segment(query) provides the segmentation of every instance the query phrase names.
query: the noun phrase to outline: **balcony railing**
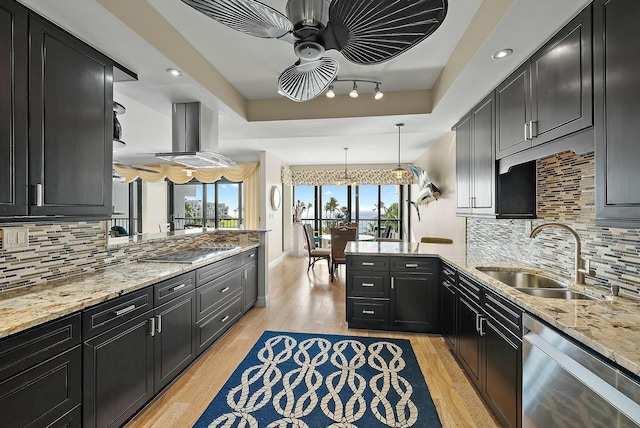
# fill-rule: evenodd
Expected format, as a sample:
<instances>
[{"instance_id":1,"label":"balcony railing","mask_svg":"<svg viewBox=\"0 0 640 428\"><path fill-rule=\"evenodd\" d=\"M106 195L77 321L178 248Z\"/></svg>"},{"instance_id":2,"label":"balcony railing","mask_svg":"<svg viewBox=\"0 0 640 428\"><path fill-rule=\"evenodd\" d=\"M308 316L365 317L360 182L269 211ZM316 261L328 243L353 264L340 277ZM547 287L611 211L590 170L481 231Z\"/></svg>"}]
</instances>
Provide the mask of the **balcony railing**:
<instances>
[{"instance_id":1,"label":"balcony railing","mask_svg":"<svg viewBox=\"0 0 640 428\"><path fill-rule=\"evenodd\" d=\"M391 228L389 237L395 238L399 236L399 230L400 220L396 218L381 218L380 227L378 227L378 219L360 219L357 221L358 225L358 235L370 235L374 237L385 237L387 232L387 228ZM339 219L320 219L321 228L315 231L316 236L326 235L330 233L331 228L339 226L339 224L343 221ZM315 219L302 219L302 224L306 223L311 224L315 229ZM323 245L322 240L318 240L319 244Z\"/></svg>"}]
</instances>

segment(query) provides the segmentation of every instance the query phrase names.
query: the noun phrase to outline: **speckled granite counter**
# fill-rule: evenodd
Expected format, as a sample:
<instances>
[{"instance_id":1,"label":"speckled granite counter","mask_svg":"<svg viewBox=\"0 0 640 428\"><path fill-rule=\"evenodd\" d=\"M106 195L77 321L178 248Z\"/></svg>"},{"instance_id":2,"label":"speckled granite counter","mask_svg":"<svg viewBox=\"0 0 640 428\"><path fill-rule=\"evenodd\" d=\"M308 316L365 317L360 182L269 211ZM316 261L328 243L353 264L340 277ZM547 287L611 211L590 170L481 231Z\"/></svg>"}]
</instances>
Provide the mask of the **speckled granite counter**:
<instances>
[{"instance_id":1,"label":"speckled granite counter","mask_svg":"<svg viewBox=\"0 0 640 428\"><path fill-rule=\"evenodd\" d=\"M511 262L507 264L499 260L491 259L482 254L467 254L465 248L452 245L381 242L349 242L345 251L347 255L422 256L432 256L439 257L459 270L476 279L521 307L526 311L540 318L576 340L613 361L640 377L640 303L629 299L608 296L606 290L594 287L577 285L566 278L562 278L549 273L528 269L569 283L571 289L606 299L601 301L591 300L566 300L536 297L525 294L496 280L475 268L481 266L514 267L528 268L525 266L516 266Z\"/></svg>"},{"instance_id":2,"label":"speckled granite counter","mask_svg":"<svg viewBox=\"0 0 640 428\"><path fill-rule=\"evenodd\" d=\"M76 276L14 291L9 291L0 294L0 339L13 334L78 311L88 307L159 282L164 280L254 248L260 245L248 245L193 264L173 263L132 262L91 274Z\"/></svg>"}]
</instances>

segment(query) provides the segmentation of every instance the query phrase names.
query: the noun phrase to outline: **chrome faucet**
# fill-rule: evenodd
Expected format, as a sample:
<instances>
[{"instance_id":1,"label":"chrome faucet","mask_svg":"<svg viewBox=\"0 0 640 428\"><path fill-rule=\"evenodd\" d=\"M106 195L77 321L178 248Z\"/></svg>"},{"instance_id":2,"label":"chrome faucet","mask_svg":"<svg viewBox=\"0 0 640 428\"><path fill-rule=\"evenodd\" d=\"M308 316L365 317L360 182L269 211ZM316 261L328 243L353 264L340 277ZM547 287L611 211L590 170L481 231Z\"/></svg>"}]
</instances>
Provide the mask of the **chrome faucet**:
<instances>
[{"instance_id":1,"label":"chrome faucet","mask_svg":"<svg viewBox=\"0 0 640 428\"><path fill-rule=\"evenodd\" d=\"M583 285L585 284L585 274L594 277L596 273L590 269L590 260L581 258L581 244L579 236L575 230L565 224L559 223L544 223L534 228L531 232L530 237L534 239L542 229L549 227L556 227L569 231L573 237L575 244L575 259L574 274L576 283Z\"/></svg>"}]
</instances>

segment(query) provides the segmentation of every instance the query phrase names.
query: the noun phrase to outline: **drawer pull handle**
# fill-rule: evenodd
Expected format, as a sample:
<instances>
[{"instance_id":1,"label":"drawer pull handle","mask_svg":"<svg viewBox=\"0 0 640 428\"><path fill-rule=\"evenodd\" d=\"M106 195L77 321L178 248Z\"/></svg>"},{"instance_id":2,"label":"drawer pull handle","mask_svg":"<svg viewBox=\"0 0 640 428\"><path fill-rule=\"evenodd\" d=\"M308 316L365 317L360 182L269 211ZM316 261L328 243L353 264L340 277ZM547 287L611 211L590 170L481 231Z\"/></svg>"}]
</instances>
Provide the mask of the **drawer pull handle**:
<instances>
[{"instance_id":1,"label":"drawer pull handle","mask_svg":"<svg viewBox=\"0 0 640 428\"><path fill-rule=\"evenodd\" d=\"M409 268L416 268L420 265L413 263L408 263L404 265L406 266L404 267Z\"/></svg>"},{"instance_id":2,"label":"drawer pull handle","mask_svg":"<svg viewBox=\"0 0 640 428\"><path fill-rule=\"evenodd\" d=\"M36 206L40 207L45 205L44 204L44 189L42 184L38 183L37 185L36 183Z\"/></svg>"},{"instance_id":3,"label":"drawer pull handle","mask_svg":"<svg viewBox=\"0 0 640 428\"><path fill-rule=\"evenodd\" d=\"M250 258L254 258L255 257L255 253L253 253L249 255Z\"/></svg>"},{"instance_id":4,"label":"drawer pull handle","mask_svg":"<svg viewBox=\"0 0 640 428\"><path fill-rule=\"evenodd\" d=\"M221 288L220 293L224 293L228 291L229 289L229 287L226 287L222 289Z\"/></svg>"},{"instance_id":5,"label":"drawer pull handle","mask_svg":"<svg viewBox=\"0 0 640 428\"><path fill-rule=\"evenodd\" d=\"M119 310L115 311L115 315L118 316L120 316L130 312L136 309L136 305L134 304Z\"/></svg>"},{"instance_id":6,"label":"drawer pull handle","mask_svg":"<svg viewBox=\"0 0 640 428\"><path fill-rule=\"evenodd\" d=\"M155 337L156 325L156 321L155 317L153 317L149 319L150 323L149 335L153 337L154 335Z\"/></svg>"},{"instance_id":7,"label":"drawer pull handle","mask_svg":"<svg viewBox=\"0 0 640 428\"><path fill-rule=\"evenodd\" d=\"M362 283L362 287L373 287L376 286L372 283Z\"/></svg>"},{"instance_id":8,"label":"drawer pull handle","mask_svg":"<svg viewBox=\"0 0 640 428\"><path fill-rule=\"evenodd\" d=\"M186 285L184 282L183 284L181 284L177 286L173 287L171 291L174 292L179 290L187 286Z\"/></svg>"},{"instance_id":9,"label":"drawer pull handle","mask_svg":"<svg viewBox=\"0 0 640 428\"><path fill-rule=\"evenodd\" d=\"M362 266L374 266L375 264L376 263L370 262L362 262Z\"/></svg>"},{"instance_id":10,"label":"drawer pull handle","mask_svg":"<svg viewBox=\"0 0 640 428\"><path fill-rule=\"evenodd\" d=\"M362 310L362 313L368 315L375 315L375 311L369 310Z\"/></svg>"},{"instance_id":11,"label":"drawer pull handle","mask_svg":"<svg viewBox=\"0 0 640 428\"><path fill-rule=\"evenodd\" d=\"M226 322L229 318L228 314L227 316L226 316L219 321L222 323Z\"/></svg>"}]
</instances>

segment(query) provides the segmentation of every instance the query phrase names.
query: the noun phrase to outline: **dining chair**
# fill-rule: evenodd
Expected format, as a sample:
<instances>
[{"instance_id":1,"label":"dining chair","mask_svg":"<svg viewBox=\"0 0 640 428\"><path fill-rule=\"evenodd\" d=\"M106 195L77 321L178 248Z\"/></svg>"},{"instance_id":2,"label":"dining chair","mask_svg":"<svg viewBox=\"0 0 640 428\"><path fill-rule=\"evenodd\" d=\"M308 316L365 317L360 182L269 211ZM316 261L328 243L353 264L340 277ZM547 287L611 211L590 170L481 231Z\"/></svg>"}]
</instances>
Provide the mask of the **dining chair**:
<instances>
[{"instance_id":1,"label":"dining chair","mask_svg":"<svg viewBox=\"0 0 640 428\"><path fill-rule=\"evenodd\" d=\"M333 281L335 273L340 264L346 264L345 248L348 241L356 241L358 232L357 228L345 227L341 227L339 228L331 228L331 260L332 268L330 273L331 281Z\"/></svg>"},{"instance_id":2,"label":"dining chair","mask_svg":"<svg viewBox=\"0 0 640 428\"><path fill-rule=\"evenodd\" d=\"M423 243L428 243L447 244L452 244L453 240L448 238L432 237L422 237L420 242Z\"/></svg>"},{"instance_id":3,"label":"dining chair","mask_svg":"<svg viewBox=\"0 0 640 428\"><path fill-rule=\"evenodd\" d=\"M394 229L392 225L387 225L384 231L384 234L383 238L391 238L391 235Z\"/></svg>"},{"instance_id":4,"label":"dining chair","mask_svg":"<svg viewBox=\"0 0 640 428\"><path fill-rule=\"evenodd\" d=\"M325 259L327 260L328 268L329 272L331 272L331 250L317 247L316 242L314 238L313 227L309 224L305 224L303 225L306 242L306 247L308 251L308 267L307 272L313 267L318 260Z\"/></svg>"}]
</instances>

